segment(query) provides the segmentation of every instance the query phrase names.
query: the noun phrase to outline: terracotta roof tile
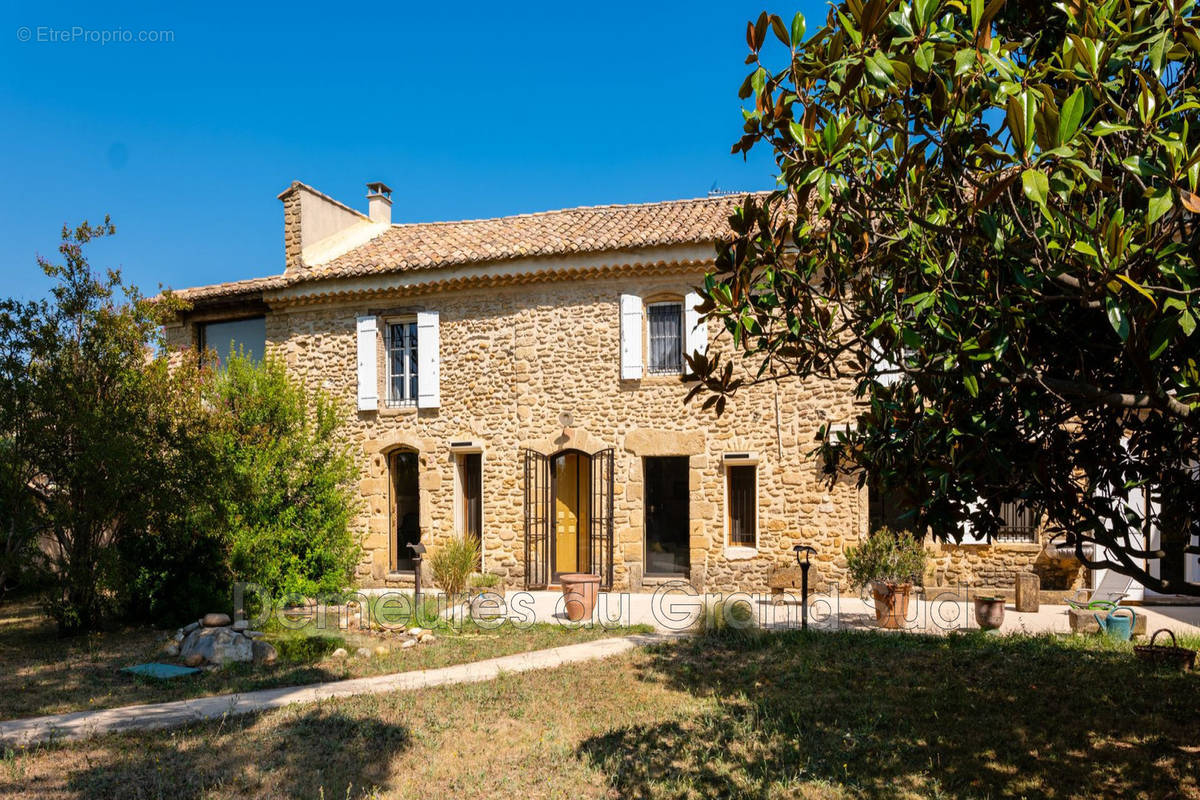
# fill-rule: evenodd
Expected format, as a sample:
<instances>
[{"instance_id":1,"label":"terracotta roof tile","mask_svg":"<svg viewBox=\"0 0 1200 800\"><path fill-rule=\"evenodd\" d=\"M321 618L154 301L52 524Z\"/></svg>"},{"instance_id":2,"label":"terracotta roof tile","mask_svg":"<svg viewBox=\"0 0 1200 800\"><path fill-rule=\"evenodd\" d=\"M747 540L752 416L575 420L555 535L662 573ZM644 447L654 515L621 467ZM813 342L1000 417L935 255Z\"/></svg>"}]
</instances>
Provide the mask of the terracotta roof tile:
<instances>
[{"instance_id":1,"label":"terracotta roof tile","mask_svg":"<svg viewBox=\"0 0 1200 800\"><path fill-rule=\"evenodd\" d=\"M584 254L718 241L729 233L728 218L746 195L738 195L631 205L613 205L575 208L489 219L394 225L364 244L325 263L293 270L286 275L184 290L177 294L189 301L254 293L312 281L512 260L521 258Z\"/></svg>"}]
</instances>

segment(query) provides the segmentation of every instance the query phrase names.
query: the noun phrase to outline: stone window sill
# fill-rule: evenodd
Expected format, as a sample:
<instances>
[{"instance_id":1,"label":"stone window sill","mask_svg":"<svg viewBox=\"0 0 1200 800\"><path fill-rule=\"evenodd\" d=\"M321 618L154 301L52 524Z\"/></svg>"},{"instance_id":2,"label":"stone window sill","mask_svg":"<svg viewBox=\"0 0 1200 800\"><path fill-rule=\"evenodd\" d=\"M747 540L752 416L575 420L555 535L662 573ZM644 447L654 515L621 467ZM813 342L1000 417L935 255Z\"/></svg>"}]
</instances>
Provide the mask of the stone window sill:
<instances>
[{"instance_id":1,"label":"stone window sill","mask_svg":"<svg viewBox=\"0 0 1200 800\"><path fill-rule=\"evenodd\" d=\"M723 549L726 560L749 560L757 557L758 551L756 547L733 546L727 546Z\"/></svg>"},{"instance_id":2,"label":"stone window sill","mask_svg":"<svg viewBox=\"0 0 1200 800\"><path fill-rule=\"evenodd\" d=\"M415 414L418 410L418 406L414 403L409 405L399 405L395 406L379 405L378 414L381 417L399 416L409 414Z\"/></svg>"}]
</instances>

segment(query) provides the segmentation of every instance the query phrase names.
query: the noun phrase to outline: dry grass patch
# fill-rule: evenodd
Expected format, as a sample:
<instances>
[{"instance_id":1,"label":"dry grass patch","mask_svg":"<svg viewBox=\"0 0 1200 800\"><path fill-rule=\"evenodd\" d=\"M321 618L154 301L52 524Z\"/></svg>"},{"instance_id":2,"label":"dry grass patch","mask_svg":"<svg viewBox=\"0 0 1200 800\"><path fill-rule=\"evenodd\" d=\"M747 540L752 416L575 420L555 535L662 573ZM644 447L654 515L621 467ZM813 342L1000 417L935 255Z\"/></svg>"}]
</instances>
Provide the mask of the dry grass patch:
<instances>
[{"instance_id":1,"label":"dry grass patch","mask_svg":"<svg viewBox=\"0 0 1200 800\"><path fill-rule=\"evenodd\" d=\"M0 623L0 719L107 708L285 686L307 684L440 667L650 630L644 626L618 629L571 628L554 624L538 624L522 630L509 625L493 631L470 624L435 628L437 642L400 650L398 641L310 626L299 630L276 629L267 637L280 651L280 660L269 668L237 663L216 671L164 681L122 673L121 668L150 661L171 661L158 651L168 632L134 628L59 639L52 623L33 602L4 605ZM391 649L385 656L339 659L331 655L340 646L353 653L360 645L373 649L381 644Z\"/></svg>"},{"instance_id":2,"label":"dry grass patch","mask_svg":"<svg viewBox=\"0 0 1200 800\"><path fill-rule=\"evenodd\" d=\"M196 799L227 797L425 798L556 797L734 798L1050 797L1136 796L1200 798L1200 766L1196 757L1200 673L1145 672L1124 649L1093 640L1021 637L796 633L745 639L706 639L666 645L603 661L511 676L482 684L355 698L195 726L175 733L116 736L9 755L0 766L0 796L61 798L106 797Z\"/></svg>"}]
</instances>

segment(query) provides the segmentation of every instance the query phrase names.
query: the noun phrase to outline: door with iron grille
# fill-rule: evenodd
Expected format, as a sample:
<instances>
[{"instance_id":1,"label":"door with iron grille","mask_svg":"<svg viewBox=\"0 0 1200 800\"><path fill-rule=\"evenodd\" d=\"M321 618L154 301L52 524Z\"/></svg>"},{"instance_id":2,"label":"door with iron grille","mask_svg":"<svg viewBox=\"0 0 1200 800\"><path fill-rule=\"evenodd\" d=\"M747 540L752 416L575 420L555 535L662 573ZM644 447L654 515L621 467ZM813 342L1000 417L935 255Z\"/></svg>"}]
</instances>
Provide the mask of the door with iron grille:
<instances>
[{"instance_id":1,"label":"door with iron grille","mask_svg":"<svg viewBox=\"0 0 1200 800\"><path fill-rule=\"evenodd\" d=\"M526 588L531 589L545 588L549 582L550 530L551 526L550 509L551 494L550 475L550 458L528 448L524 453L524 555Z\"/></svg>"},{"instance_id":2,"label":"door with iron grille","mask_svg":"<svg viewBox=\"0 0 1200 800\"><path fill-rule=\"evenodd\" d=\"M590 572L601 576L602 589L611 589L613 581L613 508L614 450L610 448L593 454L591 458L590 483L590 517L589 522Z\"/></svg>"}]
</instances>

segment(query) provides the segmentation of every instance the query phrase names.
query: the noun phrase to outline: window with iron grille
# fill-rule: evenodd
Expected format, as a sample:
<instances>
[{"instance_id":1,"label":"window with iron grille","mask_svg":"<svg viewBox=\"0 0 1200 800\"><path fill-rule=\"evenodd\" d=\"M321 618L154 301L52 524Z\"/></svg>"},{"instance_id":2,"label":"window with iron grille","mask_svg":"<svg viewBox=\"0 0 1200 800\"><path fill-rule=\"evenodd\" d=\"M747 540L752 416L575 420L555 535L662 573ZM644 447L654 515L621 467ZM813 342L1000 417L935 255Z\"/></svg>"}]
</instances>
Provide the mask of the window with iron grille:
<instances>
[{"instance_id":1,"label":"window with iron grille","mask_svg":"<svg viewBox=\"0 0 1200 800\"><path fill-rule=\"evenodd\" d=\"M682 334L682 304L678 302L651 303L647 309L649 336L649 355L648 372L655 374L679 374L682 370L682 353L683 349Z\"/></svg>"},{"instance_id":2,"label":"window with iron grille","mask_svg":"<svg viewBox=\"0 0 1200 800\"><path fill-rule=\"evenodd\" d=\"M1038 543L1038 514L1034 508L1020 503L1004 503L1001 507L1002 524L996 535L996 541L1002 543Z\"/></svg>"},{"instance_id":3,"label":"window with iron grille","mask_svg":"<svg viewBox=\"0 0 1200 800\"><path fill-rule=\"evenodd\" d=\"M727 516L728 544L732 547L755 547L757 526L756 515L756 466L738 466L727 467Z\"/></svg>"},{"instance_id":4,"label":"window with iron grille","mask_svg":"<svg viewBox=\"0 0 1200 800\"><path fill-rule=\"evenodd\" d=\"M393 407L416 405L418 393L418 373L417 322L413 320L409 321L389 323L387 341L387 387L386 406Z\"/></svg>"}]
</instances>

